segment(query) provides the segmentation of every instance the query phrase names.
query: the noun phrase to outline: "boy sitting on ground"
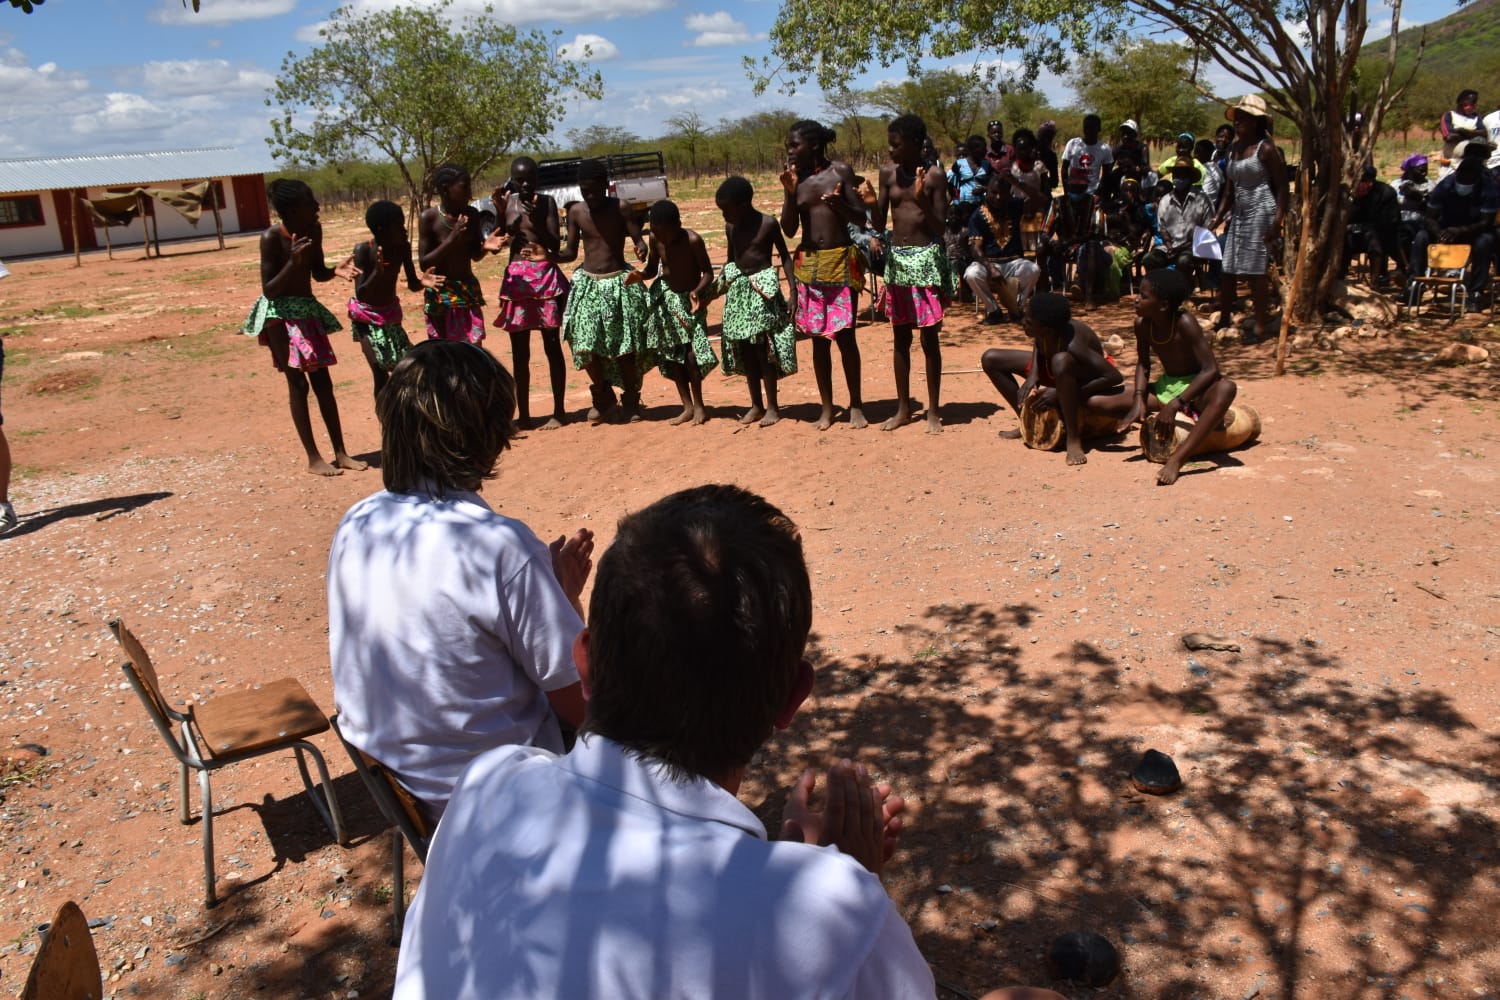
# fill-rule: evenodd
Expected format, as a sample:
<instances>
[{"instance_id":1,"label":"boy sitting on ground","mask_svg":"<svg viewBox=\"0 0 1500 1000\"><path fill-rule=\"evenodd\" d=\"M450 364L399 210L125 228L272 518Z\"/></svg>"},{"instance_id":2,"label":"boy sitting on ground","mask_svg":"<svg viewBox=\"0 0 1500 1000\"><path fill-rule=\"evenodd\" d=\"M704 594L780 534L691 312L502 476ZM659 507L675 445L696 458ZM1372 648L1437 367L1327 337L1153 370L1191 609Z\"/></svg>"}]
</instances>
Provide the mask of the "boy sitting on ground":
<instances>
[{"instance_id":1,"label":"boy sitting on ground","mask_svg":"<svg viewBox=\"0 0 1500 1000\"><path fill-rule=\"evenodd\" d=\"M1032 351L991 349L982 356L982 367L1009 406L1019 415L1021 404L1029 398L1033 410L1057 409L1066 431L1067 465L1082 465L1087 461L1082 444L1082 416L1085 409L1109 413L1123 413L1123 378L1103 349L1098 336L1087 324L1073 319L1067 298L1057 293L1042 293L1031 297L1022 325L1034 344ZM1001 432L1001 438L1021 438L1020 429Z\"/></svg>"}]
</instances>

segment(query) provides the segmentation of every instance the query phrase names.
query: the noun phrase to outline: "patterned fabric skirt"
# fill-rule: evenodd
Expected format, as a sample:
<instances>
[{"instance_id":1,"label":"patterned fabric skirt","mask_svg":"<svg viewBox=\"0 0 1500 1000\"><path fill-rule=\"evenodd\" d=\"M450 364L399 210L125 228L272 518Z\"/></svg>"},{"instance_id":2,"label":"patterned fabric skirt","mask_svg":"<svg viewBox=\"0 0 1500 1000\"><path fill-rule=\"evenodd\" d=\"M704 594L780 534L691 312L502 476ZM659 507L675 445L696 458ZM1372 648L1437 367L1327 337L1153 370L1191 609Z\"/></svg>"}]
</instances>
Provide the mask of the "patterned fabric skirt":
<instances>
[{"instance_id":1,"label":"patterned fabric skirt","mask_svg":"<svg viewBox=\"0 0 1500 1000\"><path fill-rule=\"evenodd\" d=\"M749 276L742 273L735 263L731 262L723 268L714 285L716 292L725 295L721 341L724 373L732 375L745 375L745 359L749 351L758 350L764 353L764 375L772 379L783 378L797 371L796 336L788 307L775 269L768 267Z\"/></svg>"},{"instance_id":2,"label":"patterned fabric skirt","mask_svg":"<svg viewBox=\"0 0 1500 1000\"><path fill-rule=\"evenodd\" d=\"M500 286L501 312L494 325L513 333L538 329L558 330L562 322L564 306L571 285L560 268L552 261L515 259L509 263Z\"/></svg>"},{"instance_id":3,"label":"patterned fabric skirt","mask_svg":"<svg viewBox=\"0 0 1500 1000\"><path fill-rule=\"evenodd\" d=\"M626 386L617 362L620 357L634 356L638 375L654 364L646 334L648 304L644 286L638 282L626 283L631 271L622 271L608 276L596 276L580 269L574 272L572 287L563 313L561 330L572 351L575 368L582 369L595 360L601 362L606 380L611 384L629 390L640 386Z\"/></svg>"},{"instance_id":4,"label":"patterned fabric skirt","mask_svg":"<svg viewBox=\"0 0 1500 1000\"><path fill-rule=\"evenodd\" d=\"M937 243L923 246L893 246L888 248L885 272L886 283L881 292L878 304L894 326L935 327L943 321L945 307L951 300L956 287L954 276L943 247Z\"/></svg>"},{"instance_id":5,"label":"patterned fabric skirt","mask_svg":"<svg viewBox=\"0 0 1500 1000\"><path fill-rule=\"evenodd\" d=\"M1275 216L1276 206L1275 197L1267 184L1242 191L1236 191L1231 220L1226 231L1222 267L1225 274L1260 276L1268 273L1269 254L1265 233Z\"/></svg>"},{"instance_id":6,"label":"patterned fabric skirt","mask_svg":"<svg viewBox=\"0 0 1500 1000\"><path fill-rule=\"evenodd\" d=\"M288 353L284 366L278 361L278 370L314 371L337 364L336 357L328 334L343 327L331 312L313 297L285 296L272 299L262 296L255 302L241 330L245 335L256 336L261 345L272 346L265 331L267 326L278 323L285 327L288 338Z\"/></svg>"},{"instance_id":7,"label":"patterned fabric skirt","mask_svg":"<svg viewBox=\"0 0 1500 1000\"><path fill-rule=\"evenodd\" d=\"M458 279L448 278L441 287L424 291L424 310L428 339L461 340L476 344L481 343L486 335L482 310L485 301L477 279Z\"/></svg>"},{"instance_id":8,"label":"patterned fabric skirt","mask_svg":"<svg viewBox=\"0 0 1500 1000\"><path fill-rule=\"evenodd\" d=\"M661 363L660 371L668 379L674 378L674 367L691 366L700 380L719 364L708 339L706 325L706 309L693 310L689 293L678 292L670 288L664 279L659 279L649 288L647 335L651 350Z\"/></svg>"},{"instance_id":9,"label":"patterned fabric skirt","mask_svg":"<svg viewBox=\"0 0 1500 1000\"><path fill-rule=\"evenodd\" d=\"M842 330L854 328L858 294L863 288L863 258L857 248L852 245L822 250L798 249L795 258L795 275L797 279L795 327L799 334L834 339Z\"/></svg>"},{"instance_id":10,"label":"patterned fabric skirt","mask_svg":"<svg viewBox=\"0 0 1500 1000\"><path fill-rule=\"evenodd\" d=\"M352 297L347 304L355 341L367 341L378 368L389 373L410 348L411 344L402 324L403 312L399 299L394 299L390 304L383 306L371 306Z\"/></svg>"}]
</instances>

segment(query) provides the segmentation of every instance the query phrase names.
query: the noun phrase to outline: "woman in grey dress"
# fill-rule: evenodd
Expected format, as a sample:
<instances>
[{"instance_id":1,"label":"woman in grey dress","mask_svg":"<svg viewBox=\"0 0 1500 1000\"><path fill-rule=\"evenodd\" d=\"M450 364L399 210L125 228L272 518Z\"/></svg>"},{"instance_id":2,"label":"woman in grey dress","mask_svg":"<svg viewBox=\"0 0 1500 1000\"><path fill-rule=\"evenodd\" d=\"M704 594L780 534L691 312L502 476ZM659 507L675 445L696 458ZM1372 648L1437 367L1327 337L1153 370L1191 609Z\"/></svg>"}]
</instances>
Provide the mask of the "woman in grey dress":
<instances>
[{"instance_id":1,"label":"woman in grey dress","mask_svg":"<svg viewBox=\"0 0 1500 1000\"><path fill-rule=\"evenodd\" d=\"M1257 341L1267 336L1269 321L1268 249L1279 233L1286 207L1287 188L1285 163L1270 137L1270 118L1264 101L1258 95L1248 95L1226 111L1226 117L1234 123L1235 137L1227 164L1224 191L1213 227L1217 228L1228 216L1230 223L1226 234L1223 269L1219 292L1221 314L1216 328L1230 327L1230 311L1235 301L1239 276L1247 278L1254 308L1254 336Z\"/></svg>"}]
</instances>

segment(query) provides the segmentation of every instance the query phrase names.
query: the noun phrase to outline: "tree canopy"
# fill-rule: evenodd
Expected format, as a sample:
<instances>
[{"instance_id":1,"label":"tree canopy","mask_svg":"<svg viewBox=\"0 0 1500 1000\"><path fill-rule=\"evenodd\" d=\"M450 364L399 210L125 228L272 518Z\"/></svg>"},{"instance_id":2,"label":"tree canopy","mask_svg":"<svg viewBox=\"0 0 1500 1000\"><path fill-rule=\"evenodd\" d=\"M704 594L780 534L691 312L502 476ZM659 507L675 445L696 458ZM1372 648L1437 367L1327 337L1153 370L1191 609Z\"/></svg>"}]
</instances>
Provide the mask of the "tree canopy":
<instances>
[{"instance_id":1,"label":"tree canopy","mask_svg":"<svg viewBox=\"0 0 1500 1000\"><path fill-rule=\"evenodd\" d=\"M1208 107L1199 91L1199 66L1190 48L1181 44L1138 38L1107 54L1097 52L1077 61L1070 82L1084 107L1099 114L1108 127L1130 118L1140 125L1142 138L1168 141L1183 131L1201 134L1212 117L1222 119L1220 106Z\"/></svg>"},{"instance_id":2,"label":"tree canopy","mask_svg":"<svg viewBox=\"0 0 1500 1000\"><path fill-rule=\"evenodd\" d=\"M865 94L867 103L894 116L911 113L922 118L935 142L961 145L978 127L986 106L986 97L975 74L950 69L925 71L900 82L879 85Z\"/></svg>"},{"instance_id":3,"label":"tree canopy","mask_svg":"<svg viewBox=\"0 0 1500 1000\"><path fill-rule=\"evenodd\" d=\"M521 32L494 19L492 8L456 23L448 13L452 0L430 5L403 5L359 14L352 6L338 7L321 33L323 41L304 57L288 53L266 102L279 108L268 143L276 155L295 165L313 165L382 153L400 166L415 208L425 205L433 195L432 174L444 161L462 164L476 176L516 146L546 135L561 117L568 97L601 98L603 80L585 64L559 57L555 33Z\"/></svg>"}]
</instances>

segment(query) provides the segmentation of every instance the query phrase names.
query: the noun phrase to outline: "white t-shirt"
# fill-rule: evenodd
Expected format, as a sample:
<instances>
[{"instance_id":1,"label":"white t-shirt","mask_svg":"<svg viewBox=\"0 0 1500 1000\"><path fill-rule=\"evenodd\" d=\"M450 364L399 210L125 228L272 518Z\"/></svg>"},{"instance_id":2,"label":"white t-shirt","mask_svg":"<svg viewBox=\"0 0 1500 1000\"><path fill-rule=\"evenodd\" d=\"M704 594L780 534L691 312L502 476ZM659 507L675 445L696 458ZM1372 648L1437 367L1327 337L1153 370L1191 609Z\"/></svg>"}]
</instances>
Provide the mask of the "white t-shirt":
<instances>
[{"instance_id":1,"label":"white t-shirt","mask_svg":"<svg viewBox=\"0 0 1500 1000\"><path fill-rule=\"evenodd\" d=\"M1492 148L1492 152L1487 162L1487 167L1492 170L1500 169L1500 110L1496 110L1487 115L1481 120L1481 124L1487 133L1487 140Z\"/></svg>"},{"instance_id":2,"label":"white t-shirt","mask_svg":"<svg viewBox=\"0 0 1500 1000\"><path fill-rule=\"evenodd\" d=\"M1067 172L1073 169L1087 169L1089 173L1088 193L1096 193L1105 167L1114 162L1113 149L1106 143L1101 141L1091 144L1086 143L1081 137L1074 137L1067 142L1061 155L1061 160L1068 163L1060 180L1064 186L1068 181Z\"/></svg>"},{"instance_id":3,"label":"white t-shirt","mask_svg":"<svg viewBox=\"0 0 1500 1000\"><path fill-rule=\"evenodd\" d=\"M908 929L877 877L835 848L766 840L762 822L730 793L705 779L679 781L600 736L585 736L565 758L528 748L507 747L481 755L462 778L432 843L421 885L406 919L398 965L394 1000L475 1000L493 997L554 997L572 1000L697 1000L714 997L760 1000L934 998L935 982Z\"/></svg>"},{"instance_id":4,"label":"white t-shirt","mask_svg":"<svg viewBox=\"0 0 1500 1000\"><path fill-rule=\"evenodd\" d=\"M458 491L441 500L427 494L380 492L357 503L343 517L332 542L327 573L330 653L341 730L350 742L391 769L411 792L440 815L461 772L476 755L501 745L526 744L562 751L561 732L545 694L579 681L571 650L583 624L555 578L548 549L523 523L495 513L477 493Z\"/></svg>"}]
</instances>

